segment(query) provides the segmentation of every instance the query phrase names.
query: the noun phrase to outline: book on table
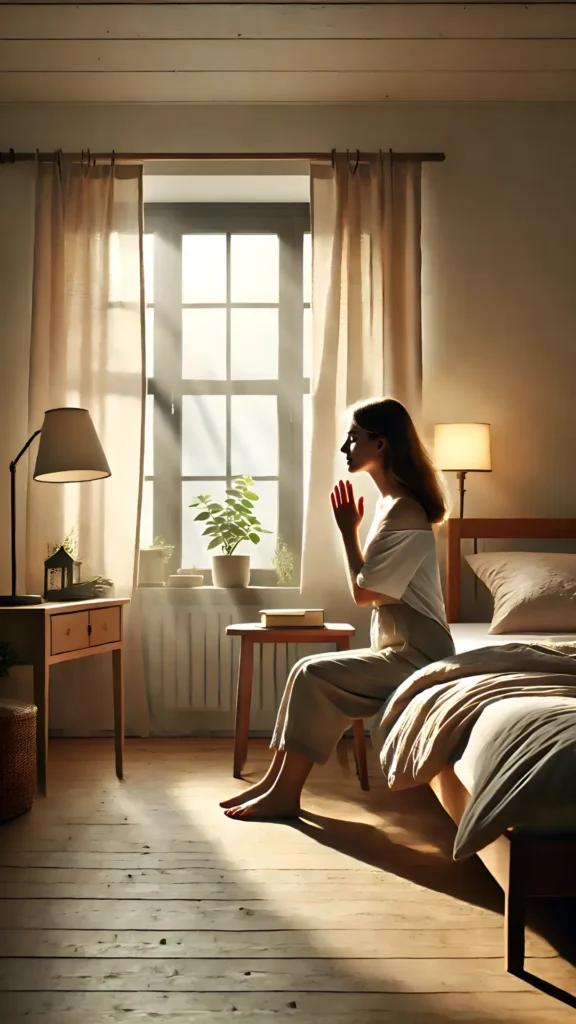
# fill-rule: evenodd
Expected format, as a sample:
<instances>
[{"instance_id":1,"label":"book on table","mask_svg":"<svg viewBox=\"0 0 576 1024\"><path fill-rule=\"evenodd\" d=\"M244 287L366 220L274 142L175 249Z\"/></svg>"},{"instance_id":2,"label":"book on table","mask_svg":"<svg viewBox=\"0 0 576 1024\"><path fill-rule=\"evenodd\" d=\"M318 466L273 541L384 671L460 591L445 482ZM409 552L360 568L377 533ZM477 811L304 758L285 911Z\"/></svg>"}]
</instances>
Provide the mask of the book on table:
<instances>
[{"instance_id":1,"label":"book on table","mask_svg":"<svg viewBox=\"0 0 576 1024\"><path fill-rule=\"evenodd\" d=\"M324 626L324 609L270 609L260 611L261 619L261 625L268 628L278 627L287 628L320 628Z\"/></svg>"}]
</instances>

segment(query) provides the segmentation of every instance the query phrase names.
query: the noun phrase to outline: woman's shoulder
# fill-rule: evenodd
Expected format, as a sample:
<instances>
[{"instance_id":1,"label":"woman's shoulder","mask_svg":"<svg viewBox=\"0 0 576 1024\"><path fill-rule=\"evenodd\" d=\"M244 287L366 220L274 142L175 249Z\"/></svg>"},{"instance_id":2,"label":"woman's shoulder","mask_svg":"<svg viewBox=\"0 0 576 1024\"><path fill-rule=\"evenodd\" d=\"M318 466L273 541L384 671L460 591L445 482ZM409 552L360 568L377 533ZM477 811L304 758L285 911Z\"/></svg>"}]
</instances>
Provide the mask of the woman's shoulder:
<instances>
[{"instance_id":1,"label":"woman's shoulder","mask_svg":"<svg viewBox=\"0 0 576 1024\"><path fill-rule=\"evenodd\" d=\"M432 532L432 527L422 506L414 499L402 496L397 498L387 506L380 524L380 529L384 531L407 531L411 530Z\"/></svg>"}]
</instances>

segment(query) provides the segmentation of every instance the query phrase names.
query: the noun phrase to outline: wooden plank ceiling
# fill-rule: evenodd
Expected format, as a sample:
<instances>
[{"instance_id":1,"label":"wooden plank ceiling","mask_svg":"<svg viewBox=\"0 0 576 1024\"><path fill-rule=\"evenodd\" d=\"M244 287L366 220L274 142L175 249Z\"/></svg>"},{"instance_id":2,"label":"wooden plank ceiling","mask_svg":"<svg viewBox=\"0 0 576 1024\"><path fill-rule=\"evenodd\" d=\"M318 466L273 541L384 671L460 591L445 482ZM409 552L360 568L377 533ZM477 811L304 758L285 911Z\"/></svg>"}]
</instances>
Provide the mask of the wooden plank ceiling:
<instances>
[{"instance_id":1,"label":"wooden plank ceiling","mask_svg":"<svg viewBox=\"0 0 576 1024\"><path fill-rule=\"evenodd\" d=\"M5 3L0 0L0 102L333 102L403 100L493 101L576 100L576 3L459 3L455 2L351 3L195 3L144 2L137 0L123 4L78 2Z\"/></svg>"}]
</instances>

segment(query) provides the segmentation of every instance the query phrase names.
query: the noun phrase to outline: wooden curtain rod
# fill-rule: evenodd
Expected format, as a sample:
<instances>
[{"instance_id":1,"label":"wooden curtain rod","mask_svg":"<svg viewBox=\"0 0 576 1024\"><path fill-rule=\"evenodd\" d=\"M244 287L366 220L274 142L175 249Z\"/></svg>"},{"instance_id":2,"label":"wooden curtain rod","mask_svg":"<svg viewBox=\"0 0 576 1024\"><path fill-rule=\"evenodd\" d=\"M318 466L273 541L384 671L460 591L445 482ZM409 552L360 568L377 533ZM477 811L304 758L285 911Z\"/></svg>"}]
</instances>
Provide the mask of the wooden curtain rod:
<instances>
[{"instance_id":1,"label":"wooden curtain rod","mask_svg":"<svg viewBox=\"0 0 576 1024\"><path fill-rule=\"evenodd\" d=\"M82 153L69 153L64 155L73 160L89 160L99 162L113 159L122 163L175 162L321 162L331 163L333 157L332 153L198 153L93 153L86 151ZM6 153L0 153L0 163L29 162L37 160L50 162L54 157L54 153L27 152L17 153L12 150ZM445 160L445 153L403 153L390 151L393 158L400 161L441 162ZM371 155L354 150L349 152L351 161L367 162Z\"/></svg>"}]
</instances>

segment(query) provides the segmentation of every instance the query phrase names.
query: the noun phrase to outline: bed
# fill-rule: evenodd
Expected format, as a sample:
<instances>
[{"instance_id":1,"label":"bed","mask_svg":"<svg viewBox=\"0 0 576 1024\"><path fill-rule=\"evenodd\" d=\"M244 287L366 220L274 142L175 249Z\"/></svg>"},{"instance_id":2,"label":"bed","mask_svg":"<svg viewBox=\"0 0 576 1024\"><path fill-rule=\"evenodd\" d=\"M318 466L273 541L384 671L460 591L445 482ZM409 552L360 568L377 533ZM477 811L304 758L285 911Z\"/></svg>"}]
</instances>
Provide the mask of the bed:
<instances>
[{"instance_id":1,"label":"bed","mask_svg":"<svg viewBox=\"0 0 576 1024\"><path fill-rule=\"evenodd\" d=\"M520 643L539 643L548 641L553 637L555 643L565 643L576 642L576 633L555 633L505 634L493 635L488 632L489 622L475 622L469 623L451 622L450 627L456 650L459 653L487 646L495 646L513 642Z\"/></svg>"},{"instance_id":2,"label":"bed","mask_svg":"<svg viewBox=\"0 0 576 1024\"><path fill-rule=\"evenodd\" d=\"M565 827L560 813L555 821L529 828L509 829L477 853L505 892L505 961L508 972L523 971L525 951L525 915L527 899L537 897L576 897L576 834ZM458 653L517 642L522 644L543 642L568 643L576 641L576 633L542 634L492 635L488 633L489 622L460 623L462 564L461 540L496 539L513 540L576 539L576 519L450 519L447 525L446 599L447 615ZM466 744L453 764L442 769L431 781L431 787L442 806L459 826L470 802L474 781L476 751L489 741L496 717L504 709L497 709L491 721L485 710L479 716ZM510 714L519 712L520 705L512 707L512 701L504 701ZM527 698L522 697L518 699L528 710Z\"/></svg>"}]
</instances>

